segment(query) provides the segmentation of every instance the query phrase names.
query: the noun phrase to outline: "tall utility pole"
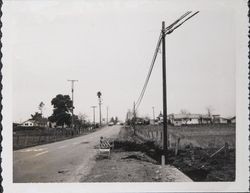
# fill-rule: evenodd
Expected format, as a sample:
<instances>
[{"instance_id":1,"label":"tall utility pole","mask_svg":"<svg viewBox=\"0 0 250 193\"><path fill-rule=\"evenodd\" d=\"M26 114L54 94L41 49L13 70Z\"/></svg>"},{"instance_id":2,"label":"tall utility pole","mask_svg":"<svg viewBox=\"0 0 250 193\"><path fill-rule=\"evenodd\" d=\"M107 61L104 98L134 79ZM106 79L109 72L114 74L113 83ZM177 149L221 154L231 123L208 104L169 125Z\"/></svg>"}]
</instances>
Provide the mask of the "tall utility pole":
<instances>
[{"instance_id":1,"label":"tall utility pole","mask_svg":"<svg viewBox=\"0 0 250 193\"><path fill-rule=\"evenodd\" d=\"M136 114L135 105L135 101L133 104L133 127L134 133L135 135L135 131L136 119Z\"/></svg>"},{"instance_id":2,"label":"tall utility pole","mask_svg":"<svg viewBox=\"0 0 250 193\"><path fill-rule=\"evenodd\" d=\"M162 161L162 165L165 165L165 162L167 154L167 134L167 93L166 76L166 61L165 44L165 23L163 20L162 25L162 71L163 89L163 150Z\"/></svg>"},{"instance_id":3,"label":"tall utility pole","mask_svg":"<svg viewBox=\"0 0 250 193\"><path fill-rule=\"evenodd\" d=\"M152 107L153 113L153 124L155 124L155 115L154 106Z\"/></svg>"},{"instance_id":4,"label":"tall utility pole","mask_svg":"<svg viewBox=\"0 0 250 193\"><path fill-rule=\"evenodd\" d=\"M102 125L102 121L101 110L101 103L102 105L101 101L101 97L102 93L99 91L98 90L97 94L99 101L99 117L100 121L99 119L100 125L101 126Z\"/></svg>"},{"instance_id":5,"label":"tall utility pole","mask_svg":"<svg viewBox=\"0 0 250 193\"><path fill-rule=\"evenodd\" d=\"M98 106L91 106L91 107L93 110L93 123L95 126L95 108Z\"/></svg>"},{"instance_id":6,"label":"tall utility pole","mask_svg":"<svg viewBox=\"0 0 250 193\"><path fill-rule=\"evenodd\" d=\"M166 158L167 154L168 146L167 127L167 92L166 73L166 60L165 41L165 36L172 33L172 32L178 28L184 23L188 20L193 17L200 12L198 11L197 11L189 16L188 15L193 12L189 11L188 11L178 19L166 28L165 29L165 24L164 20L162 23L161 38L162 36L161 42L162 40L162 70L163 90L163 150L162 161L162 165L165 165Z\"/></svg>"},{"instance_id":7,"label":"tall utility pole","mask_svg":"<svg viewBox=\"0 0 250 193\"><path fill-rule=\"evenodd\" d=\"M72 125L71 123L73 129L74 127L74 83L78 81L79 80L67 80L71 82L71 86L72 98Z\"/></svg>"},{"instance_id":8,"label":"tall utility pole","mask_svg":"<svg viewBox=\"0 0 250 193\"><path fill-rule=\"evenodd\" d=\"M108 126L108 121L109 123L108 118L109 108L108 106L106 107L107 113L106 117L107 115L106 119L107 119L106 121Z\"/></svg>"}]
</instances>

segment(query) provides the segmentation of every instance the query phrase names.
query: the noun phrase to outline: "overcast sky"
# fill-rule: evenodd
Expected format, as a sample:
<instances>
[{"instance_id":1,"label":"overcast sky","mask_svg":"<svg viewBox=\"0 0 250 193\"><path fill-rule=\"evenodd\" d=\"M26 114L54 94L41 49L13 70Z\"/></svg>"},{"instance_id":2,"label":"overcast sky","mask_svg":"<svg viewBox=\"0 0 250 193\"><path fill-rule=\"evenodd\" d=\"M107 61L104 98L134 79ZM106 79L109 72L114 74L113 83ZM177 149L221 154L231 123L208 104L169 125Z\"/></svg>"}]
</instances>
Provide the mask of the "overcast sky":
<instances>
[{"instance_id":1,"label":"overcast sky","mask_svg":"<svg viewBox=\"0 0 250 193\"><path fill-rule=\"evenodd\" d=\"M6 17L10 20L6 25L11 33L7 34L11 48L13 76L13 117L16 122L24 121L29 118L31 114L38 110L38 105L42 100L45 104L44 116L52 115L51 99L58 94L70 94L70 84L66 79L77 79L78 81L75 85L75 113L84 113L92 121L92 110L90 106L98 104L96 93L100 90L103 94L103 116L106 117L106 107L109 106L109 116L117 116L123 120L128 109L132 108L133 102L138 98L147 74L163 21L168 25L188 10L200 10L199 14L184 24L170 35L166 37L167 63L168 109L168 113L179 113L182 108L194 113L206 113L206 107L211 106L214 114L220 114L226 117L235 115L235 21L233 7L232 1L217 1L212 4L208 2L205 7L196 1L156 1L88 1L11 1L4 4L9 10ZM138 110L140 115L152 117L152 107L153 105L157 116L162 109L162 94L161 53L159 53L143 100Z\"/></svg>"}]
</instances>

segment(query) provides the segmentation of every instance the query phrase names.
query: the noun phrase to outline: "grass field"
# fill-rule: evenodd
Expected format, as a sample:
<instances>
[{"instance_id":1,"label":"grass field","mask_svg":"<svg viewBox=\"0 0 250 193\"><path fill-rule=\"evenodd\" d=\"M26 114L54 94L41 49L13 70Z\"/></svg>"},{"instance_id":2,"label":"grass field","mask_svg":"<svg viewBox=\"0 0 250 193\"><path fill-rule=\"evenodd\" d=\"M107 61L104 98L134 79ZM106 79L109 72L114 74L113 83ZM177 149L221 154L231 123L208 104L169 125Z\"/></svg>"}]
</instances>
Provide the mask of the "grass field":
<instances>
[{"instance_id":1,"label":"grass field","mask_svg":"<svg viewBox=\"0 0 250 193\"><path fill-rule=\"evenodd\" d=\"M182 149L181 147L176 155L175 148L169 148L167 154L167 164L173 165L195 181L207 182L214 181L216 182L221 181L234 181L236 168L235 167L235 125L194 125L196 126L178 127L171 127L169 132L176 136L182 136L180 142L184 144ZM159 164L161 163L162 147L155 141L160 139L160 133L162 129L162 126L155 126L150 125L146 126L137 126L137 134L138 135L133 135L133 128L127 128L127 133L131 133L123 136L127 138L122 141L118 141L115 145L117 148L121 147L127 151L140 151L144 152L149 156L156 160ZM224 148L220 151L218 151L226 142L230 143L229 149ZM145 139L139 135L146 135ZM158 139L156 134L158 131ZM204 145L206 144L210 144L210 146ZM119 140L121 140L120 136Z\"/></svg>"},{"instance_id":2,"label":"grass field","mask_svg":"<svg viewBox=\"0 0 250 193\"><path fill-rule=\"evenodd\" d=\"M170 147L175 145L179 138L179 144L180 148L184 148L191 145L191 146L203 148L217 148L221 147L227 143L231 149L235 149L235 124L206 124L202 125L198 125L176 126L168 126L168 142ZM160 144L162 143L162 131L163 125L146 125L142 126L136 126L136 130L141 136L145 136L149 140L153 140Z\"/></svg>"}]
</instances>

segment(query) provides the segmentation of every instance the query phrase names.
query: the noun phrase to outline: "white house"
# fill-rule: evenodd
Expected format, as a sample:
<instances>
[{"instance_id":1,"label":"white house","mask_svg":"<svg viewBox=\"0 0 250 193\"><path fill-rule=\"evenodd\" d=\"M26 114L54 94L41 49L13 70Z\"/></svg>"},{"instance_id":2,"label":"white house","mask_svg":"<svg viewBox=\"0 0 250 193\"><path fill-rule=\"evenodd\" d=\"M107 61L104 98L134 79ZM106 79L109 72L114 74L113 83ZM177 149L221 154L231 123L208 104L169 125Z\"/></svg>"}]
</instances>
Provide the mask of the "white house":
<instances>
[{"instance_id":1,"label":"white house","mask_svg":"<svg viewBox=\"0 0 250 193\"><path fill-rule=\"evenodd\" d=\"M36 127L34 126L43 127L48 127L49 125L48 119L46 118L40 118L36 120L30 119L22 123L20 126L25 127Z\"/></svg>"},{"instance_id":2,"label":"white house","mask_svg":"<svg viewBox=\"0 0 250 193\"><path fill-rule=\"evenodd\" d=\"M35 121L33 120L28 120L24 122L19 126L26 127L31 127L35 126Z\"/></svg>"},{"instance_id":3,"label":"white house","mask_svg":"<svg viewBox=\"0 0 250 193\"><path fill-rule=\"evenodd\" d=\"M229 118L228 119L228 123L236 123L236 116L233 117Z\"/></svg>"}]
</instances>

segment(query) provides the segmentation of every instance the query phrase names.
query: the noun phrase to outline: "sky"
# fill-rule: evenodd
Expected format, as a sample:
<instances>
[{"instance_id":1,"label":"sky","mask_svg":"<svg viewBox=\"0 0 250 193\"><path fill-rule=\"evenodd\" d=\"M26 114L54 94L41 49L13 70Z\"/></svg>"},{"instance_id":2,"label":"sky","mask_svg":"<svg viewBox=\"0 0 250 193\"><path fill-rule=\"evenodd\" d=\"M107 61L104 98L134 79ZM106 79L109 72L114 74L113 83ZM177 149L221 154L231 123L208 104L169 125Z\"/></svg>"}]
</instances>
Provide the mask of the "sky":
<instances>
[{"instance_id":1,"label":"sky","mask_svg":"<svg viewBox=\"0 0 250 193\"><path fill-rule=\"evenodd\" d=\"M58 94L71 94L71 84L66 80L77 79L74 96L75 114L84 113L92 122L92 111L91 106L98 105L97 92L101 91L103 100L102 109L103 117L106 118L106 108L109 107L109 117L115 116L124 121L128 109L132 109L134 101L138 99L146 77L160 32L162 20L169 25L188 10L195 11L200 10L199 14L185 23L166 38L167 86L168 113L178 113L183 109L193 113L206 113L206 108L211 106L213 114L219 114L226 117L235 115L235 48L235 19L232 1L217 1L213 4L206 0L206 6L199 1L151 1L147 0L135 1L78 1L52 1L8 1L4 6L9 10L6 16L9 22L5 26L9 31L7 37L10 49L12 70L13 110L13 121L20 122L30 119L30 115L38 111L38 106L41 101L45 102L44 116L50 116L52 112L51 100ZM162 111L162 58L161 51L158 55L144 98L138 109L139 115L152 117L152 107L154 107L156 116Z\"/></svg>"}]
</instances>

